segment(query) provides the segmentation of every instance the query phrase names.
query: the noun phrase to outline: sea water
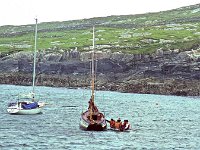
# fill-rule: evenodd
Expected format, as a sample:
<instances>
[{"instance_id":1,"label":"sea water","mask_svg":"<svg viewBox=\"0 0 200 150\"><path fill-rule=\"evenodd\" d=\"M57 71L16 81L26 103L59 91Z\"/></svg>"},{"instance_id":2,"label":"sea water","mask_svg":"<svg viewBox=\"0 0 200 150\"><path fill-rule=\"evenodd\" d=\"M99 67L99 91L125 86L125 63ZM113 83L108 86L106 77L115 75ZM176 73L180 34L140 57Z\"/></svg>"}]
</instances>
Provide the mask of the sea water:
<instances>
[{"instance_id":1,"label":"sea water","mask_svg":"<svg viewBox=\"0 0 200 150\"><path fill-rule=\"evenodd\" d=\"M105 91L97 91L95 97L96 97L95 101L100 111L101 111L105 114L107 119L116 119L121 118L121 120L128 119L131 124L132 130L129 132L117 132L109 130L100 132L83 131L79 129L80 114L87 109L90 96L90 90L82 89L53 88L51 87L36 87L36 99L48 103L44 109L42 114L38 115L11 115L6 112L7 104L12 101L17 101L19 93L28 93L33 89L28 86L0 85L0 150L24 150L41 149L60 150L64 149L79 150L121 150L144 149L150 149L154 150L158 149L162 150L167 149L189 149L196 150L200 149L200 99L192 97L185 97L142 94L124 93Z\"/></svg>"}]
</instances>

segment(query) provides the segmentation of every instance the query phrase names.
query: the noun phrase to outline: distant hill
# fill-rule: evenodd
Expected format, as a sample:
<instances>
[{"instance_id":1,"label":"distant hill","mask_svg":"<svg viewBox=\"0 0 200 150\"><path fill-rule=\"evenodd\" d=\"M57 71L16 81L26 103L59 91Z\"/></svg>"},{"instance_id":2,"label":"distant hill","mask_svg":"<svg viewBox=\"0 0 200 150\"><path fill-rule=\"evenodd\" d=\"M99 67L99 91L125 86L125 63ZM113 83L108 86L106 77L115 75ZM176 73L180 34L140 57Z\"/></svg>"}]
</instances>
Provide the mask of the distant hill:
<instances>
[{"instance_id":1,"label":"distant hill","mask_svg":"<svg viewBox=\"0 0 200 150\"><path fill-rule=\"evenodd\" d=\"M178 49L182 51L193 49L198 49L200 46L200 4L184 7L172 10L152 13L132 15L114 16L102 17L87 19L58 22L51 22L39 23L38 28L38 49L53 50L57 50L61 49L65 50L76 49L80 51L89 51L92 44L92 26L95 25L95 32L97 49L102 50L120 51L126 53L138 54L139 53L146 54L154 52L158 49L166 50L173 49ZM33 50L34 36L34 23L29 25L17 26L0 26L0 50L1 56L20 51L29 51Z\"/></svg>"}]
</instances>

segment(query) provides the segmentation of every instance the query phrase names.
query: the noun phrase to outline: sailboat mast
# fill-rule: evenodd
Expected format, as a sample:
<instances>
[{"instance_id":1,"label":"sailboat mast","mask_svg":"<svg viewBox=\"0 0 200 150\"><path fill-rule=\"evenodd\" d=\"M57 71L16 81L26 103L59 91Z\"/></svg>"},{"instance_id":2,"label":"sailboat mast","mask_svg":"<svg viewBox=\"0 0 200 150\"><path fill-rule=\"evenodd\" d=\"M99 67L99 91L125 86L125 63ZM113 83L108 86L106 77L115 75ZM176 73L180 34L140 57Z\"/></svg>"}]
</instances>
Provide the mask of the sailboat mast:
<instances>
[{"instance_id":1,"label":"sailboat mast","mask_svg":"<svg viewBox=\"0 0 200 150\"><path fill-rule=\"evenodd\" d=\"M95 80L94 67L94 58L95 44L95 36L94 31L95 29L93 25L93 46L92 59L92 80L91 84L92 90L92 100L94 103L94 96L95 90L94 92L95 86Z\"/></svg>"},{"instance_id":2,"label":"sailboat mast","mask_svg":"<svg viewBox=\"0 0 200 150\"><path fill-rule=\"evenodd\" d=\"M33 99L34 98L35 90L35 83L36 69L35 70L36 66L36 57L37 43L37 21L38 21L36 17L35 22L36 20L35 29L35 39L34 52L34 56L33 69L33 77L32 86L33 90L32 88L33 95Z\"/></svg>"}]
</instances>

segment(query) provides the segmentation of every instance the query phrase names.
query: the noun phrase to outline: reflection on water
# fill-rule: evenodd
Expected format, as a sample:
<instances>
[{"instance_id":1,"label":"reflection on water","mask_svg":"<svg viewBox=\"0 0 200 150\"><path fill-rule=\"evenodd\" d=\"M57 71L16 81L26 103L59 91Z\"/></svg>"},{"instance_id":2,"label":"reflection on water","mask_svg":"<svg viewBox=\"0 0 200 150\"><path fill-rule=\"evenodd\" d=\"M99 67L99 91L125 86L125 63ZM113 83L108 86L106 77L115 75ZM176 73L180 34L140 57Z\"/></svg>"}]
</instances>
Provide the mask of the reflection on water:
<instances>
[{"instance_id":1,"label":"reflection on water","mask_svg":"<svg viewBox=\"0 0 200 150\"><path fill-rule=\"evenodd\" d=\"M43 109L43 114L39 115L25 116L27 115L9 115L6 111L7 103L17 99L17 95L21 92L23 93L31 91L31 87L7 85L0 85L1 92L0 93L0 150L21 149L73 149L80 150L84 149L115 150L123 149L127 150L134 149L200 149L200 102L199 98L153 95L132 94L102 91L97 92L96 97L96 102L100 110L105 113L107 119L114 118L128 119L132 126L132 130L126 133L120 132L116 132L108 130L103 132L95 132L83 131L79 129L79 121L80 113L87 108L88 101L90 96L90 91L79 89L54 88L48 87L36 87L36 98L46 102L49 104Z\"/></svg>"}]
</instances>

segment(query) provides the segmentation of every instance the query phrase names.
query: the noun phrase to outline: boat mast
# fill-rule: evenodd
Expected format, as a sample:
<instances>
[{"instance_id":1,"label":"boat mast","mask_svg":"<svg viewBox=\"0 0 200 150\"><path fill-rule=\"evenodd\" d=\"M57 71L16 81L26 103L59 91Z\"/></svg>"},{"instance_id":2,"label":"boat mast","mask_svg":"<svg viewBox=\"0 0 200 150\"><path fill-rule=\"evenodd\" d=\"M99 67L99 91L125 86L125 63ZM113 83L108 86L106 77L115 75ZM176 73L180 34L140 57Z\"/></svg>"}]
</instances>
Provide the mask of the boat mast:
<instances>
[{"instance_id":1,"label":"boat mast","mask_svg":"<svg viewBox=\"0 0 200 150\"><path fill-rule=\"evenodd\" d=\"M32 86L33 90L32 88L33 97L33 101L34 101L35 89L35 83L36 69L35 70L36 66L36 57L37 43L37 24L38 20L36 17L35 22L36 20L35 29L35 42L34 51L34 55L33 70L33 77Z\"/></svg>"},{"instance_id":2,"label":"boat mast","mask_svg":"<svg viewBox=\"0 0 200 150\"><path fill-rule=\"evenodd\" d=\"M93 25L93 45L92 58L92 80L91 84L92 92L92 101L94 104L94 98L95 90L94 92L95 86L95 80L94 67L94 58L95 44L95 36L94 31L95 29Z\"/></svg>"}]
</instances>

